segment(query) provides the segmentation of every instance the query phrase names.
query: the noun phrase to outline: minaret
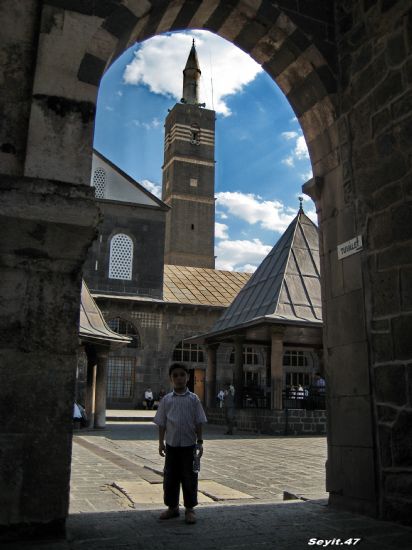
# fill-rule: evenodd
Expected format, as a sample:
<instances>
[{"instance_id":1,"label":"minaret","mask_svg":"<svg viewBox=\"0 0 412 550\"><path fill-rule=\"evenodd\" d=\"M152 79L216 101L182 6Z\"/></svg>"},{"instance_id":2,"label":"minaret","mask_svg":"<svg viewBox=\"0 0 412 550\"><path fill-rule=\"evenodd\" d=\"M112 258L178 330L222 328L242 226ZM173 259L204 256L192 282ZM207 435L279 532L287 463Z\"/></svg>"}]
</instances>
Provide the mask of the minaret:
<instances>
[{"instance_id":1,"label":"minaret","mask_svg":"<svg viewBox=\"0 0 412 550\"><path fill-rule=\"evenodd\" d=\"M204 108L204 104L199 104L198 85L201 73L195 47L194 40L183 73L183 96L181 102L172 108L165 120L165 141L162 192L162 200L171 207L166 219L165 263L184 266L214 268L215 264L214 249L214 230L215 214L214 181L215 164L214 153L215 112Z\"/></svg>"},{"instance_id":2,"label":"minaret","mask_svg":"<svg viewBox=\"0 0 412 550\"><path fill-rule=\"evenodd\" d=\"M182 103L197 105L199 105L198 94L198 83L201 73L198 60L194 39L192 45L183 74L183 90Z\"/></svg>"}]
</instances>

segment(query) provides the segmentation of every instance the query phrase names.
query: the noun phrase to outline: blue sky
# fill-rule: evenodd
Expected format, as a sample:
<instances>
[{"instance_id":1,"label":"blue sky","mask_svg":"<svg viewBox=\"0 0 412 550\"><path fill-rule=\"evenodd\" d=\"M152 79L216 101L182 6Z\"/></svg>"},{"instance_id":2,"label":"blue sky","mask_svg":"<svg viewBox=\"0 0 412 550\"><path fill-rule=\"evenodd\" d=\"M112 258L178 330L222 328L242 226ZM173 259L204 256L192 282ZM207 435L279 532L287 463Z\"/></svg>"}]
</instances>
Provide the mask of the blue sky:
<instances>
[{"instance_id":1,"label":"blue sky","mask_svg":"<svg viewBox=\"0 0 412 550\"><path fill-rule=\"evenodd\" d=\"M194 36L202 75L200 85L200 100L216 110L216 222L215 245L217 258L216 268L253 271L274 244L296 214L302 184L311 177L311 166L305 142L298 122L284 95L268 75L246 54L225 40L205 31L192 31L158 36L130 48L112 65L103 78L99 92L94 145L96 149L151 191L160 196L163 158L164 120L169 109L180 100L182 93L182 73ZM315 220L314 205L310 200L305 200L304 209Z\"/></svg>"}]
</instances>

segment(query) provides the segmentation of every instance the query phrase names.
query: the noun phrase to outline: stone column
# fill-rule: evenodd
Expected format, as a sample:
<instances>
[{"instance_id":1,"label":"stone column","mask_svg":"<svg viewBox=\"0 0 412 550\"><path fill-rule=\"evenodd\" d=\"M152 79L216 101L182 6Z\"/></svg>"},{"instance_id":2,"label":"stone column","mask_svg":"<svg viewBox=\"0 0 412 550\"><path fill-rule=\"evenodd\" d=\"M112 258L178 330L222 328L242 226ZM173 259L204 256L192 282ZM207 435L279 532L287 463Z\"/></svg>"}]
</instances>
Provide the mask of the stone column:
<instances>
[{"instance_id":1,"label":"stone column","mask_svg":"<svg viewBox=\"0 0 412 550\"><path fill-rule=\"evenodd\" d=\"M105 428L106 420L106 402L107 380L107 352L97 352L96 379L95 404L95 409L94 428Z\"/></svg>"},{"instance_id":2,"label":"stone column","mask_svg":"<svg viewBox=\"0 0 412 550\"><path fill-rule=\"evenodd\" d=\"M216 384L217 362L217 351L219 344L211 344L207 346L207 356L206 381L206 406L211 407L215 406L216 400Z\"/></svg>"},{"instance_id":3,"label":"stone column","mask_svg":"<svg viewBox=\"0 0 412 550\"><path fill-rule=\"evenodd\" d=\"M96 366L95 361L89 361L88 359L87 372L86 387L85 408L87 416L87 427L94 427L95 405L95 399L96 377Z\"/></svg>"},{"instance_id":4,"label":"stone column","mask_svg":"<svg viewBox=\"0 0 412 550\"><path fill-rule=\"evenodd\" d=\"M2 405L0 429L1 452L0 457L0 530L9 527L11 531L26 530L30 526L31 532L63 529L68 509L73 419L73 407L78 346L78 326L81 285L81 269L90 245L94 237L99 213L90 187L46 180L0 176L0 222L3 229L0 247L0 301L2 305L0 320L0 401ZM4 407L7 402L12 409L6 414Z\"/></svg>"},{"instance_id":5,"label":"stone column","mask_svg":"<svg viewBox=\"0 0 412 550\"><path fill-rule=\"evenodd\" d=\"M243 408L243 388L244 384L243 365L243 336L238 335L234 338L235 350L234 380L235 394L235 402L236 408Z\"/></svg>"},{"instance_id":6,"label":"stone column","mask_svg":"<svg viewBox=\"0 0 412 550\"><path fill-rule=\"evenodd\" d=\"M271 409L281 410L282 408L283 371L283 345L284 327L276 327L272 329L271 338Z\"/></svg>"}]
</instances>

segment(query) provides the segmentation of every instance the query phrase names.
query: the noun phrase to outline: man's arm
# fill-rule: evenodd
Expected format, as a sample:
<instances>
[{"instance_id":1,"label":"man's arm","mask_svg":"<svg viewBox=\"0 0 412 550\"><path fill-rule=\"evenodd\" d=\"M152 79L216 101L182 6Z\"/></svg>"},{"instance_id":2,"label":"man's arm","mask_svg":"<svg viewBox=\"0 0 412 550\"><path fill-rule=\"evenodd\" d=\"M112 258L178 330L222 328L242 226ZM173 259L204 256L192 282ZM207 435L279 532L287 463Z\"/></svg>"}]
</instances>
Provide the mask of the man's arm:
<instances>
[{"instance_id":1,"label":"man's arm","mask_svg":"<svg viewBox=\"0 0 412 550\"><path fill-rule=\"evenodd\" d=\"M196 434L198 442L200 439L202 442L202 443L197 443L198 450L197 454L199 458L203 455L203 446L202 428L202 424L197 424L196 427Z\"/></svg>"},{"instance_id":2,"label":"man's arm","mask_svg":"<svg viewBox=\"0 0 412 550\"><path fill-rule=\"evenodd\" d=\"M165 426L159 426L159 452L160 456L164 457L165 455L165 449L166 449L164 440L165 436L166 428Z\"/></svg>"}]
</instances>

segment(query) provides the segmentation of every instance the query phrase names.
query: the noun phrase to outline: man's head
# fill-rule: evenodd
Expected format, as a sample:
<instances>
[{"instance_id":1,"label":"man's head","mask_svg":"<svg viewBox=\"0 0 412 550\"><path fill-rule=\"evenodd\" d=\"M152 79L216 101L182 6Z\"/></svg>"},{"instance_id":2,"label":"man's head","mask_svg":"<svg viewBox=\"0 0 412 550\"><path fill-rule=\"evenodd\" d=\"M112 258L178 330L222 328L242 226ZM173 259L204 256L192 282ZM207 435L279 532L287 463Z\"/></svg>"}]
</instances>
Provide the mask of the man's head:
<instances>
[{"instance_id":1,"label":"man's head","mask_svg":"<svg viewBox=\"0 0 412 550\"><path fill-rule=\"evenodd\" d=\"M186 386L189 379L189 371L185 364L179 363L173 363L169 368L169 375L172 383L175 390L183 390Z\"/></svg>"}]
</instances>

